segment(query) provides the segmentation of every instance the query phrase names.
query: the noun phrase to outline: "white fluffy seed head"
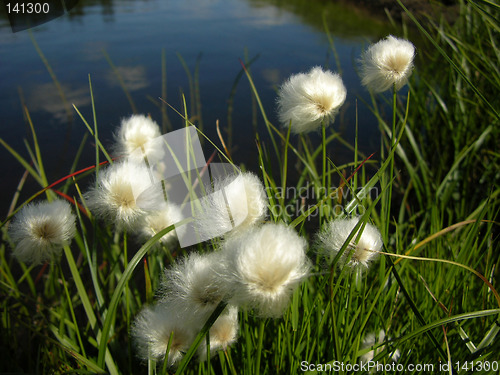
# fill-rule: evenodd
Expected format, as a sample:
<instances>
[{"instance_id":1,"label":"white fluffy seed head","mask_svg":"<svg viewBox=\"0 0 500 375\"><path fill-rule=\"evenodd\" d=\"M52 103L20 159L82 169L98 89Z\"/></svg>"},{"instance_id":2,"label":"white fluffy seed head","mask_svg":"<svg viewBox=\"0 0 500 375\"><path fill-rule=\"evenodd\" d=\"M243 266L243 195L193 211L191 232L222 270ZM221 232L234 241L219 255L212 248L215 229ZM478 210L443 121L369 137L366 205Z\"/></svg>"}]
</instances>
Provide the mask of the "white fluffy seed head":
<instances>
[{"instance_id":1,"label":"white fluffy seed head","mask_svg":"<svg viewBox=\"0 0 500 375\"><path fill-rule=\"evenodd\" d=\"M60 200L55 200L51 202L45 201L38 203L28 205L23 208L17 213L9 227L9 234L15 245L13 255L22 262L29 264L37 265L43 262L58 258L61 252L63 246L69 244L76 232L75 221L75 215L72 213L71 206L68 202Z\"/></svg>"},{"instance_id":2,"label":"white fluffy seed head","mask_svg":"<svg viewBox=\"0 0 500 375\"><path fill-rule=\"evenodd\" d=\"M236 306L228 305L226 309L218 318L214 323L209 332L210 346L210 355L215 355L218 350L226 350L226 348L236 342L238 334L238 310ZM198 350L198 358L202 361L207 359L207 351L206 340L204 340Z\"/></svg>"},{"instance_id":3,"label":"white fluffy seed head","mask_svg":"<svg viewBox=\"0 0 500 375\"><path fill-rule=\"evenodd\" d=\"M390 89L395 85L397 91L407 83L412 72L415 49L413 44L406 40L397 38L390 35L388 37L370 46L364 53L361 60L362 64L362 84L367 87L370 91L377 92L382 92Z\"/></svg>"},{"instance_id":4,"label":"white fluffy seed head","mask_svg":"<svg viewBox=\"0 0 500 375\"><path fill-rule=\"evenodd\" d=\"M84 197L89 208L93 214L102 219L113 222L119 229L135 230L146 212L137 204L136 198L137 193L151 188L151 178L146 168L140 165L125 161L126 162L117 162L99 171L97 186L89 190Z\"/></svg>"},{"instance_id":5,"label":"white fluffy seed head","mask_svg":"<svg viewBox=\"0 0 500 375\"><path fill-rule=\"evenodd\" d=\"M225 350L227 347L235 342L237 338L238 328L238 310L236 306L228 306L227 311L222 314L219 317L211 328L210 331L210 342L211 348L216 349L221 349Z\"/></svg>"},{"instance_id":6,"label":"white fluffy seed head","mask_svg":"<svg viewBox=\"0 0 500 375\"><path fill-rule=\"evenodd\" d=\"M146 155L158 152L153 144L149 142L155 138L160 136L161 134L158 124L149 117L142 115L133 115L124 119L123 119L117 133L115 135L115 140L116 142L114 151L121 156L129 156L138 148L143 148Z\"/></svg>"},{"instance_id":7,"label":"white fluffy seed head","mask_svg":"<svg viewBox=\"0 0 500 375\"><path fill-rule=\"evenodd\" d=\"M164 204L160 210L149 212L145 215L139 229L140 231L140 237L144 240L148 240L162 230L170 226L180 222L183 218L180 208L174 204ZM169 232L157 242L166 245L172 243L177 237L177 231L182 231L184 226L181 226Z\"/></svg>"},{"instance_id":8,"label":"white fluffy seed head","mask_svg":"<svg viewBox=\"0 0 500 375\"><path fill-rule=\"evenodd\" d=\"M197 326L205 321L223 299L228 288L226 285L227 281L221 277L221 257L219 253L211 253L205 254L191 253L175 264L169 269L165 270L165 276L162 281L159 294L161 298L162 303L168 304L180 314L191 326Z\"/></svg>"},{"instance_id":9,"label":"white fluffy seed head","mask_svg":"<svg viewBox=\"0 0 500 375\"><path fill-rule=\"evenodd\" d=\"M361 347L361 349L365 349L373 347L375 345L379 345L383 343L385 339L385 330L380 330L378 334L372 333L367 334L363 340ZM381 346L366 353L359 358L362 363L366 363L373 360L374 357L385 349L385 345L381 345ZM399 348L390 353L389 360L392 362L397 362L400 356Z\"/></svg>"},{"instance_id":10,"label":"white fluffy seed head","mask_svg":"<svg viewBox=\"0 0 500 375\"><path fill-rule=\"evenodd\" d=\"M164 304L158 304L156 305L147 307L142 310L135 319L131 331L131 335L137 349L138 356L145 361L152 359L158 361L164 360L171 334L173 335L169 353L168 354L168 365L171 366L177 363L182 357L184 352L189 348L193 341L196 333L189 325L184 322L183 317L169 306Z\"/></svg>"},{"instance_id":11,"label":"white fluffy seed head","mask_svg":"<svg viewBox=\"0 0 500 375\"><path fill-rule=\"evenodd\" d=\"M243 232L260 222L263 221L267 213L267 199L263 184L257 176L250 172L245 172L235 176L232 175L215 182L213 191L206 195L202 201L202 208L196 216L197 222L196 226L205 238L213 238L224 234L229 235L235 235Z\"/></svg>"},{"instance_id":12,"label":"white fluffy seed head","mask_svg":"<svg viewBox=\"0 0 500 375\"><path fill-rule=\"evenodd\" d=\"M291 120L291 131L296 134L313 131L319 128L323 122L326 126L333 122L335 117L346 98L346 89L340 76L330 71L325 71L320 67L314 67L307 73L301 73L293 75L281 86L278 98L278 115L283 127L288 128Z\"/></svg>"},{"instance_id":13,"label":"white fluffy seed head","mask_svg":"<svg viewBox=\"0 0 500 375\"><path fill-rule=\"evenodd\" d=\"M383 244L382 238L378 228L366 222L363 232L359 235L362 224L347 246L340 259L340 263L352 267L362 266L367 268L370 262L375 259ZM324 228L318 233L318 239L320 252L330 261L334 259L359 221L360 217L356 217L349 219L341 219L332 221L326 224Z\"/></svg>"},{"instance_id":14,"label":"white fluffy seed head","mask_svg":"<svg viewBox=\"0 0 500 375\"><path fill-rule=\"evenodd\" d=\"M289 302L291 295L301 280L307 276L310 267L308 259L305 253L306 241L292 229L282 224L267 223L258 228L254 228L245 233L227 240L222 251L225 258L224 263L226 265L223 271L226 279L232 287L230 303L243 307L255 308L258 314L265 317L278 317L282 315Z\"/></svg>"}]
</instances>

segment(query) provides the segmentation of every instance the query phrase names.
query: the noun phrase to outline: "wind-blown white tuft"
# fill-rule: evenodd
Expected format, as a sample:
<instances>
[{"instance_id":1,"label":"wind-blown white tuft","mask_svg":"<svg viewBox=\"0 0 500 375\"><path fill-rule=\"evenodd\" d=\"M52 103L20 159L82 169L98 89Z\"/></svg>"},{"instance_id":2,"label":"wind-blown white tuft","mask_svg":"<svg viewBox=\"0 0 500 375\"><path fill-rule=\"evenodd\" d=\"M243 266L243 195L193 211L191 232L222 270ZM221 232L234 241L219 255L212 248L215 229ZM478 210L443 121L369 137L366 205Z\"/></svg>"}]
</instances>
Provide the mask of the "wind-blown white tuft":
<instances>
[{"instance_id":1,"label":"wind-blown white tuft","mask_svg":"<svg viewBox=\"0 0 500 375\"><path fill-rule=\"evenodd\" d=\"M149 189L152 193L147 196L152 200L156 199L151 188L151 179L146 167L126 161L115 163L104 169L100 170L97 182L97 186L85 193L84 197L89 208L97 217L113 222L120 229L135 229L146 212L137 204L136 197L138 193Z\"/></svg>"},{"instance_id":2,"label":"wind-blown white tuft","mask_svg":"<svg viewBox=\"0 0 500 375\"><path fill-rule=\"evenodd\" d=\"M176 364L182 357L184 352L189 348L193 341L196 333L189 325L185 324L183 317L169 306L165 304L157 304L157 305L145 307L136 318L132 326L131 333L132 338L137 348L138 356L144 360L152 359L158 361L164 360L171 334L173 335L167 362L169 366Z\"/></svg>"},{"instance_id":3,"label":"wind-blown white tuft","mask_svg":"<svg viewBox=\"0 0 500 375\"><path fill-rule=\"evenodd\" d=\"M385 339L385 331L381 329L377 335L371 333L366 335L361 346L361 349L366 349L374 346L375 345L379 345L383 343ZM366 363L372 361L375 356L376 355L381 352L385 349L385 345L381 345L381 346L366 353L359 358L362 363ZM400 352L398 348L390 353L389 358L389 362L397 362L400 356Z\"/></svg>"},{"instance_id":4,"label":"wind-blown white tuft","mask_svg":"<svg viewBox=\"0 0 500 375\"><path fill-rule=\"evenodd\" d=\"M307 73L301 73L293 75L281 86L278 98L278 115L283 127L288 128L291 120L291 131L296 134L313 131L320 127L322 123L326 126L333 122L335 117L346 98L346 89L339 75L330 71L325 71L320 67L314 67Z\"/></svg>"},{"instance_id":5,"label":"wind-blown white tuft","mask_svg":"<svg viewBox=\"0 0 500 375\"><path fill-rule=\"evenodd\" d=\"M56 259L60 254L63 246L69 244L76 232L75 223L75 217L68 202L60 200L55 200L51 202L46 201L34 204L27 205L18 212L9 227L9 235L16 246L15 247L13 254L19 260L28 264L38 265L43 262Z\"/></svg>"},{"instance_id":6,"label":"wind-blown white tuft","mask_svg":"<svg viewBox=\"0 0 500 375\"><path fill-rule=\"evenodd\" d=\"M381 235L378 229L367 222L358 240L359 228L347 246L341 257L340 262L344 264L347 262L347 266L354 267L361 265L368 268L370 262L376 257L377 253L381 250L383 243ZM360 219L358 216L350 219L341 219L332 221L326 224L324 228L318 234L318 238L320 246L320 251L326 257L332 261L340 250Z\"/></svg>"},{"instance_id":7,"label":"wind-blown white tuft","mask_svg":"<svg viewBox=\"0 0 500 375\"><path fill-rule=\"evenodd\" d=\"M249 228L264 220L267 213L267 199L263 184L255 174L249 172L245 172L235 176L233 175L227 177L214 183L214 188L213 192L209 192L202 201L202 206L200 212L196 214L196 228L202 233L205 238L213 238L223 234L234 235L243 232Z\"/></svg>"},{"instance_id":8,"label":"wind-blown white tuft","mask_svg":"<svg viewBox=\"0 0 500 375\"><path fill-rule=\"evenodd\" d=\"M407 83L412 72L415 49L412 43L406 40L397 38L390 35L388 37L372 45L363 53L361 61L362 63L362 84L367 87L370 91L377 92L382 92L392 88L395 84L396 91Z\"/></svg>"},{"instance_id":9,"label":"wind-blown white tuft","mask_svg":"<svg viewBox=\"0 0 500 375\"><path fill-rule=\"evenodd\" d=\"M287 306L293 291L302 279L306 277L310 268L308 259L305 253L306 241L292 229L282 224L267 223L258 228L254 228L239 236L228 239L225 243L222 251L225 258L224 277L232 287L230 303L243 307L255 308L259 315L266 317L279 317Z\"/></svg>"},{"instance_id":10,"label":"wind-blown white tuft","mask_svg":"<svg viewBox=\"0 0 500 375\"><path fill-rule=\"evenodd\" d=\"M144 220L140 226L140 237L144 240L148 240L162 230L181 221L183 219L181 210L176 204L164 204L160 210L149 212L144 216ZM181 226L165 234L159 241L158 244L169 244L177 238L177 232L182 231L184 227Z\"/></svg>"},{"instance_id":11,"label":"wind-blown white tuft","mask_svg":"<svg viewBox=\"0 0 500 375\"><path fill-rule=\"evenodd\" d=\"M138 148L142 147L146 155L157 152L156 148L153 144L148 142L161 135L160 129L157 123L149 117L142 115L133 115L128 118L123 119L120 127L118 131L115 135L116 142L114 151L121 156L129 156Z\"/></svg>"},{"instance_id":12,"label":"wind-blown white tuft","mask_svg":"<svg viewBox=\"0 0 500 375\"><path fill-rule=\"evenodd\" d=\"M210 346L210 354L214 356L217 350L226 350L226 348L236 342L238 333L238 310L236 306L228 305L226 309L217 319L214 323L209 332ZM198 356L200 360L206 360L207 356L207 351L206 340L204 340L198 350Z\"/></svg>"},{"instance_id":13,"label":"wind-blown white tuft","mask_svg":"<svg viewBox=\"0 0 500 375\"><path fill-rule=\"evenodd\" d=\"M217 306L223 299L228 288L226 285L227 281L221 277L220 269L222 268L220 253L210 253L206 254L190 253L189 255L178 262L169 269L165 270L165 276L161 284L160 290L161 302L170 305L178 314L183 316L186 322L193 326L197 326L204 323Z\"/></svg>"}]
</instances>

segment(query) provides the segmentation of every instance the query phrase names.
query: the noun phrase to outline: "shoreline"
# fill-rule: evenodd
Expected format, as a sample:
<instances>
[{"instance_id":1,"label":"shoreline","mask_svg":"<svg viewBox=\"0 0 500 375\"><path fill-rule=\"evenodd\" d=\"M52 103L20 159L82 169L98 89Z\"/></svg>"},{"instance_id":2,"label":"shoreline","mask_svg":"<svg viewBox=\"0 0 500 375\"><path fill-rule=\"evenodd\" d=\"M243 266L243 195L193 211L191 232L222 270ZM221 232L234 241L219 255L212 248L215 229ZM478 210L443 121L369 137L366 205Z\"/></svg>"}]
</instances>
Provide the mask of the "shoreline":
<instances>
[{"instance_id":1,"label":"shoreline","mask_svg":"<svg viewBox=\"0 0 500 375\"><path fill-rule=\"evenodd\" d=\"M460 4L455 0L443 0L439 1L419 0L402 0L402 2L409 11L421 19L424 17L428 17L434 20L437 20L442 17L449 22L454 20L458 16ZM342 0L342 2L358 7L362 8L371 13L377 16L385 17L389 16L396 21L404 21L408 20L408 17L403 9L396 0Z\"/></svg>"}]
</instances>

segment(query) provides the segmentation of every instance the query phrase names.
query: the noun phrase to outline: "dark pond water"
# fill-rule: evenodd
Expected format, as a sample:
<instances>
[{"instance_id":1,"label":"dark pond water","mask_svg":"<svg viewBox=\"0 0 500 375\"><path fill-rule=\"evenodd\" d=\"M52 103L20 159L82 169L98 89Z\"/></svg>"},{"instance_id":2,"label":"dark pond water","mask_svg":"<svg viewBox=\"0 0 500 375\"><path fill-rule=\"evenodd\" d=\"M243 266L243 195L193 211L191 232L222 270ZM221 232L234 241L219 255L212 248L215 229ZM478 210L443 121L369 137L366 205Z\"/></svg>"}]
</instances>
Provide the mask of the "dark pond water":
<instances>
[{"instance_id":1,"label":"dark pond water","mask_svg":"<svg viewBox=\"0 0 500 375\"><path fill-rule=\"evenodd\" d=\"M185 93L189 112L191 107L189 79L183 61L194 78L197 70L203 129L212 139L216 139L215 124L218 119L223 130L228 126L228 99L241 67L239 60L258 58L251 64L251 71L270 120L277 124L275 109L276 87L291 74L307 70L316 65L325 65L337 71L336 61L324 30L323 15L333 38L348 96L344 111L334 124L334 130L341 130L348 141L354 141L355 99L366 94L360 86L356 71L356 60L365 45L395 31L382 21L370 18L360 10L333 2L307 1L207 0L113 0L89 1L81 0L69 13L32 29L13 33L4 9L0 15L0 137L24 156L28 156L23 139L31 137L23 106L27 108L36 129L49 180L54 181L67 174L83 134L87 131L72 107L73 103L90 122L92 115L88 76L91 77L99 130L104 144L110 144L114 130L122 118L135 112L148 114L168 130L183 127L182 119L171 109L167 109L168 119L163 118L159 97L166 99L173 107L182 110L181 93ZM237 85L232 116L232 145L234 162L252 167L256 166L252 101L248 81L243 76ZM5 215L23 170L13 157L0 147L0 172L4 178L0 191L0 218ZM358 111L362 148L374 151L379 148L380 136L375 120L361 104ZM93 164L94 148L89 140L78 166L82 168ZM166 72L166 92L162 91L162 66ZM257 127L262 127L262 119L257 115ZM337 151L332 149L328 153L334 158Z\"/></svg>"}]
</instances>

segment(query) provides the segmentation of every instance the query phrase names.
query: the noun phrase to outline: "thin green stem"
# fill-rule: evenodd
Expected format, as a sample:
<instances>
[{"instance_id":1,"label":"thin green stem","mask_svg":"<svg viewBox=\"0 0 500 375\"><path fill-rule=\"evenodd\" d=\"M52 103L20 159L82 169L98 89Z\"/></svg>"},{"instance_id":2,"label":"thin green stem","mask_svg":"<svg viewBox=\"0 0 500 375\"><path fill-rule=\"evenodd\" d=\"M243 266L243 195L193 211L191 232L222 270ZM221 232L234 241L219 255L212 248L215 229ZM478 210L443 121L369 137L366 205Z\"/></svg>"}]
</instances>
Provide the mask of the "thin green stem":
<instances>
[{"instance_id":1,"label":"thin green stem","mask_svg":"<svg viewBox=\"0 0 500 375\"><path fill-rule=\"evenodd\" d=\"M70 311L71 316L74 326L74 330L77 336L77 339L80 347L81 353L84 357L86 357L85 348L82 341L79 328L80 326L77 321L73 306L72 300L67 287L67 283L63 272L59 263L58 264L58 268L67 300Z\"/></svg>"},{"instance_id":2,"label":"thin green stem","mask_svg":"<svg viewBox=\"0 0 500 375\"><path fill-rule=\"evenodd\" d=\"M390 185L387 190L387 199L385 200L384 231L384 240L387 243L389 236L389 229L391 218L391 207L393 183L392 184L394 173L394 163L395 155L392 151L389 155L390 159L389 176L388 182ZM392 130L390 136L390 149L393 150L395 149L397 142L396 132L397 114L397 92L395 84L393 86L392 119Z\"/></svg>"},{"instance_id":3,"label":"thin green stem","mask_svg":"<svg viewBox=\"0 0 500 375\"><path fill-rule=\"evenodd\" d=\"M260 370L263 345L263 340L265 329L266 319L261 319L259 323L258 340L256 356L254 374L259 375L261 371Z\"/></svg>"}]
</instances>

